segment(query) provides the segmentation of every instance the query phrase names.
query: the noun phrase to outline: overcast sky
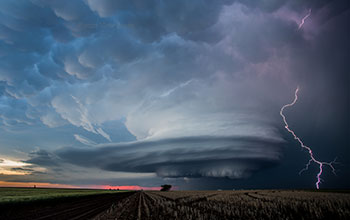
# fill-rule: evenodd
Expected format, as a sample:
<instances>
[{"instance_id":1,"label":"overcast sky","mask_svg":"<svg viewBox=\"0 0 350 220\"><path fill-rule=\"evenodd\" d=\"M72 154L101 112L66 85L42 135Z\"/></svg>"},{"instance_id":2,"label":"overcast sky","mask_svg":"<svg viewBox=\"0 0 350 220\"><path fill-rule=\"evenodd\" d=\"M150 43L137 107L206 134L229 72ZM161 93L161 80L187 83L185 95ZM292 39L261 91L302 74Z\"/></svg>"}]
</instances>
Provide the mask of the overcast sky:
<instances>
[{"instance_id":1,"label":"overcast sky","mask_svg":"<svg viewBox=\"0 0 350 220\"><path fill-rule=\"evenodd\" d=\"M322 176L321 188L348 188L350 184L349 98L350 26L350 3L346 0L257 0L146 0L1 0L0 5L0 185L13 185L27 183L60 184L64 186L93 187L131 185L152 187L167 183L175 185L178 189L285 188L314 188L318 166L312 163L310 169L299 176L299 172L309 160L308 155L285 129L279 112L281 107L293 101L295 89L299 86L299 101L284 112L291 128L313 151L317 160L329 162L337 158L336 177L327 166Z\"/></svg>"}]
</instances>

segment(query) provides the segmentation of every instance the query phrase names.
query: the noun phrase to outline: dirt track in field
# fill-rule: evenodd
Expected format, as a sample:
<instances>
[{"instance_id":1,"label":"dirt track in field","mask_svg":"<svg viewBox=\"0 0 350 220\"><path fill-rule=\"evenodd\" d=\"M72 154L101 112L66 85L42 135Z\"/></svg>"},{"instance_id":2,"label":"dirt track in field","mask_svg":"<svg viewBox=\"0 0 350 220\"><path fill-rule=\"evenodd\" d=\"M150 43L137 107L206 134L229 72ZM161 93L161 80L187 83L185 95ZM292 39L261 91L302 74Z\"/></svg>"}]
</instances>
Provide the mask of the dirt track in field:
<instances>
[{"instance_id":1,"label":"dirt track in field","mask_svg":"<svg viewBox=\"0 0 350 220\"><path fill-rule=\"evenodd\" d=\"M116 203L109 208L106 212L102 213L94 218L94 220L105 220L123 219L121 220L128 219L151 219L151 214L150 210L149 203L146 199L147 195L143 191L136 193L126 198L118 203Z\"/></svg>"}]
</instances>

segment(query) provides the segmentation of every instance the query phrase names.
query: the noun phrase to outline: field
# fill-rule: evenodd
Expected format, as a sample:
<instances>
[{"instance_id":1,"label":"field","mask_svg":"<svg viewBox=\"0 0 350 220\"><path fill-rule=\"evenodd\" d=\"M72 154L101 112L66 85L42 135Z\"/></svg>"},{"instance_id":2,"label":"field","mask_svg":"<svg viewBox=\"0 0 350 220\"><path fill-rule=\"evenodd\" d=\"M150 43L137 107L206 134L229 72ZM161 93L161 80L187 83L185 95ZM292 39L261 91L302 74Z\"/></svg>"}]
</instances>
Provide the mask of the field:
<instances>
[{"instance_id":1,"label":"field","mask_svg":"<svg viewBox=\"0 0 350 220\"><path fill-rule=\"evenodd\" d=\"M49 219L92 219L96 220L111 219L165 219L169 220L174 219L285 219L350 219L350 194L346 191L335 192L283 190L240 190L238 191L175 191L169 192L147 191L101 194L103 195L92 195L83 199L78 197L71 200L63 200L50 206L46 205L31 205L28 203L26 207L17 208L18 212L13 215L8 215L0 214L0 219Z\"/></svg>"},{"instance_id":2,"label":"field","mask_svg":"<svg viewBox=\"0 0 350 220\"><path fill-rule=\"evenodd\" d=\"M111 205L119 200L131 195L132 193L120 191L101 190L79 189L67 189L17 188L0 188L0 219L4 219L8 220L15 219L21 220L22 219L41 220L48 219L90 219L100 213L111 207Z\"/></svg>"},{"instance_id":3,"label":"field","mask_svg":"<svg viewBox=\"0 0 350 220\"><path fill-rule=\"evenodd\" d=\"M104 190L79 189L65 189L43 188L0 188L0 204L10 203L31 202L38 201L55 199L60 198L73 197L77 197L91 195L110 193L115 193L117 191Z\"/></svg>"},{"instance_id":4,"label":"field","mask_svg":"<svg viewBox=\"0 0 350 220\"><path fill-rule=\"evenodd\" d=\"M128 219L128 215L132 219L350 219L350 194L322 192L292 191L258 190L256 191L194 191L172 192L143 192L130 196L121 203L115 205L105 212L94 218L97 220L108 219Z\"/></svg>"}]
</instances>

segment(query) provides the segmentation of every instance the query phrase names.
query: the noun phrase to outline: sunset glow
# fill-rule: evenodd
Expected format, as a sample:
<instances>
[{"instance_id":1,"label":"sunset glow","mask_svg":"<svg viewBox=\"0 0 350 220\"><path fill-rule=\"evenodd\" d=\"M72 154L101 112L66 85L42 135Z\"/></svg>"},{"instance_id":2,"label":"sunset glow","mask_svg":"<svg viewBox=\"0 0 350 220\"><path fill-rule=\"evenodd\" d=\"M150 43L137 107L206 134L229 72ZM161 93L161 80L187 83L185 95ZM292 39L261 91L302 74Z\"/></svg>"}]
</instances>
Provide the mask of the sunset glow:
<instances>
[{"instance_id":1,"label":"sunset glow","mask_svg":"<svg viewBox=\"0 0 350 220\"><path fill-rule=\"evenodd\" d=\"M13 160L7 159L0 159L0 174L9 175L26 175L31 173L31 172L24 169L22 168L24 168L31 165L31 164Z\"/></svg>"},{"instance_id":2,"label":"sunset glow","mask_svg":"<svg viewBox=\"0 0 350 220\"><path fill-rule=\"evenodd\" d=\"M36 186L38 188L80 188L82 187L72 185L64 184L45 183L37 182L12 182L0 181L0 187L32 187Z\"/></svg>"},{"instance_id":3,"label":"sunset glow","mask_svg":"<svg viewBox=\"0 0 350 220\"><path fill-rule=\"evenodd\" d=\"M87 189L101 189L110 190L108 189L117 190L155 190L157 191L161 189L161 187L147 187L135 185L124 185L119 186L101 185L80 185L58 184L53 183L37 182L12 182L0 181L0 187L29 187L31 188L35 186L38 188L66 188Z\"/></svg>"},{"instance_id":4,"label":"sunset glow","mask_svg":"<svg viewBox=\"0 0 350 220\"><path fill-rule=\"evenodd\" d=\"M102 187L102 189L109 189L118 190L116 189L123 190L159 190L162 188L160 187L146 187L134 185L126 186L113 186L105 185L100 187Z\"/></svg>"}]
</instances>

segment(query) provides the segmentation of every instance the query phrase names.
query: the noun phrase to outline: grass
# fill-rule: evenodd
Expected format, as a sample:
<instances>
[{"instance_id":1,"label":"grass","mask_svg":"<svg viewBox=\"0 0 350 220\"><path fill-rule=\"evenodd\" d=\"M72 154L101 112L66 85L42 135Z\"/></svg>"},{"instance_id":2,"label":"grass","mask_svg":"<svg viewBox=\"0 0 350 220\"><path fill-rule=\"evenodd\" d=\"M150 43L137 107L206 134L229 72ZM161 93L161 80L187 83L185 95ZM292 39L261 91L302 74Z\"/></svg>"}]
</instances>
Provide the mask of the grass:
<instances>
[{"instance_id":1,"label":"grass","mask_svg":"<svg viewBox=\"0 0 350 220\"><path fill-rule=\"evenodd\" d=\"M122 192L126 192L124 191L105 190L91 189L70 189L48 188L14 188L8 187L4 188L0 187L0 205L9 204L23 203L30 202L37 202L49 200L62 199L76 197L87 196L101 194L113 193Z\"/></svg>"}]
</instances>

